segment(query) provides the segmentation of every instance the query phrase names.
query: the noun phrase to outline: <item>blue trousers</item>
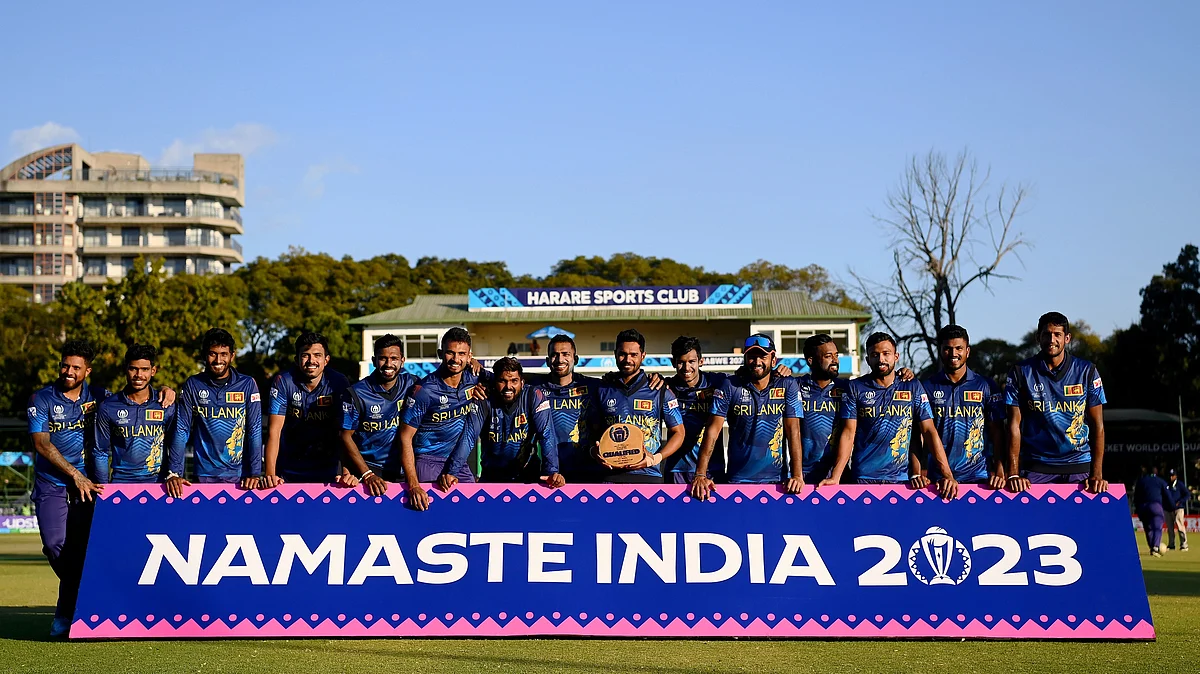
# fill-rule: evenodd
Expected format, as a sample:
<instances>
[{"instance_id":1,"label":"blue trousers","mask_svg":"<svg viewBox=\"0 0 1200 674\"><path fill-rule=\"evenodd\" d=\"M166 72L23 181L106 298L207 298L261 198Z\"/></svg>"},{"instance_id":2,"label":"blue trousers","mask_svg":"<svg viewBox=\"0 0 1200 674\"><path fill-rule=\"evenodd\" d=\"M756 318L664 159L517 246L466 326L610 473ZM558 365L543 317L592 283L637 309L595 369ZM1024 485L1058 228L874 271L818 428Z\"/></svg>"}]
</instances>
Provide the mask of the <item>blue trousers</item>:
<instances>
[{"instance_id":1,"label":"blue trousers","mask_svg":"<svg viewBox=\"0 0 1200 674\"><path fill-rule=\"evenodd\" d=\"M1147 503L1138 507L1137 513L1143 525L1148 545L1152 551L1157 551L1162 542L1164 519L1164 512L1161 503Z\"/></svg>"},{"instance_id":2,"label":"blue trousers","mask_svg":"<svg viewBox=\"0 0 1200 674\"><path fill-rule=\"evenodd\" d=\"M75 497L70 497L67 487L56 485L38 474L32 498L36 511L44 553L60 581L59 594L55 616L73 620L94 507L94 502L84 502Z\"/></svg>"}]
</instances>

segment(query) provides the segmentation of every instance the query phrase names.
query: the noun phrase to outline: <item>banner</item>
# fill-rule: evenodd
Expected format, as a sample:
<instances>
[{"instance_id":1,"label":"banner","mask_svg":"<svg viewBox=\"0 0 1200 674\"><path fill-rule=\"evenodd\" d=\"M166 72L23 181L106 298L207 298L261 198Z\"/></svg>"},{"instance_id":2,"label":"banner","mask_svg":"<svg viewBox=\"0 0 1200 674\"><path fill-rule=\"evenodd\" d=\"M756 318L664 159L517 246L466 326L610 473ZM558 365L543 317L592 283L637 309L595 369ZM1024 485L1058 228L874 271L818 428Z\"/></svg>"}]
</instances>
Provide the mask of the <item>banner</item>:
<instances>
[{"instance_id":1,"label":"banner","mask_svg":"<svg viewBox=\"0 0 1200 674\"><path fill-rule=\"evenodd\" d=\"M749 284L739 285L725 284L717 286L661 286L562 288L482 288L468 290L468 311L480 311L514 309L526 310L543 308L555 310L601 308L674 308L735 306L747 308L752 307L752 290Z\"/></svg>"},{"instance_id":2,"label":"banner","mask_svg":"<svg viewBox=\"0 0 1200 674\"><path fill-rule=\"evenodd\" d=\"M14 515L0 516L0 534L15 533L39 533L40 531L36 517L32 516Z\"/></svg>"},{"instance_id":3,"label":"banner","mask_svg":"<svg viewBox=\"0 0 1200 674\"><path fill-rule=\"evenodd\" d=\"M1019 495L968 487L952 503L902 486L843 486L787 495L774 486L720 486L710 503L695 502L681 486L570 485L555 492L535 485L463 485L447 494L434 491L428 512L410 511L397 484L383 498L323 485L294 485L248 493L223 484L191 487L182 500L167 498L159 485L114 485L105 490L96 509L71 638L496 636L691 637L1154 639L1154 630L1123 489L1092 496L1072 485L1043 486Z\"/></svg>"}]
</instances>

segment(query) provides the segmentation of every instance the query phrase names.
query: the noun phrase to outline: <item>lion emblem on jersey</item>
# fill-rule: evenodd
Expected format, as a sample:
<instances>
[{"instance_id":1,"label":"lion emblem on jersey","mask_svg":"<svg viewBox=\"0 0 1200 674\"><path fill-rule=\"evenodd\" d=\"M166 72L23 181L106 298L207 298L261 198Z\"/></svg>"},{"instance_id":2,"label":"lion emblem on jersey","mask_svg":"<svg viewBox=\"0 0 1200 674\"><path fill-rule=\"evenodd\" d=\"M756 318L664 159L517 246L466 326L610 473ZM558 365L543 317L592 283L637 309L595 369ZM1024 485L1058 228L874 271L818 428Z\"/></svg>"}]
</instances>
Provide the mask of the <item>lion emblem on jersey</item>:
<instances>
[{"instance_id":1,"label":"lion emblem on jersey","mask_svg":"<svg viewBox=\"0 0 1200 674\"><path fill-rule=\"evenodd\" d=\"M777 426L768 446L773 464L778 466L782 464L782 448L783 442L784 420L780 418Z\"/></svg>"},{"instance_id":2,"label":"lion emblem on jersey","mask_svg":"<svg viewBox=\"0 0 1200 674\"><path fill-rule=\"evenodd\" d=\"M230 463L239 463L242 457L243 441L245 433L244 417L238 419L229 437L225 443L226 454Z\"/></svg>"},{"instance_id":3,"label":"lion emblem on jersey","mask_svg":"<svg viewBox=\"0 0 1200 674\"><path fill-rule=\"evenodd\" d=\"M973 419L970 426L964 447L965 454L968 461L973 461L975 457L983 451L984 445L984 433L985 419L981 416Z\"/></svg>"},{"instance_id":4,"label":"lion emblem on jersey","mask_svg":"<svg viewBox=\"0 0 1200 674\"><path fill-rule=\"evenodd\" d=\"M148 472L155 472L161 465L165 433L164 434L156 436L152 442L145 464Z\"/></svg>"},{"instance_id":5,"label":"lion emblem on jersey","mask_svg":"<svg viewBox=\"0 0 1200 674\"><path fill-rule=\"evenodd\" d=\"M1077 446L1080 446L1086 438L1087 434L1087 429L1084 420L1084 412L1080 411L1074 415L1072 422L1065 431L1065 435Z\"/></svg>"},{"instance_id":6,"label":"lion emblem on jersey","mask_svg":"<svg viewBox=\"0 0 1200 674\"><path fill-rule=\"evenodd\" d=\"M890 443L891 456L893 463L907 463L908 459L908 451L912 427L912 420L911 416L906 416L902 421Z\"/></svg>"}]
</instances>

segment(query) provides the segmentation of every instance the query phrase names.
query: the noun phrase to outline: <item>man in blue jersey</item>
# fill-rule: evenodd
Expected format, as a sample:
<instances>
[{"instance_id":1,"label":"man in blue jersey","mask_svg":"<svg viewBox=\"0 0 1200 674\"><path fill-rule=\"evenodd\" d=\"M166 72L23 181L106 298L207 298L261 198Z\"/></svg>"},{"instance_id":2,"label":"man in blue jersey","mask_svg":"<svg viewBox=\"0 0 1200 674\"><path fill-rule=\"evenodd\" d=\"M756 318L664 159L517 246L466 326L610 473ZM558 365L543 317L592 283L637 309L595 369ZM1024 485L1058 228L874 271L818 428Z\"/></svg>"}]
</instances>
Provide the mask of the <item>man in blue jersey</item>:
<instances>
[{"instance_id":1,"label":"man in blue jersey","mask_svg":"<svg viewBox=\"0 0 1200 674\"><path fill-rule=\"evenodd\" d=\"M579 360L574 340L566 334L558 334L551 338L547 347L546 362L550 372L533 386L543 392L551 405L552 419L557 440L560 471L567 483L595 482L599 479L601 467L591 454L594 439L589 437L589 422L595 392L600 383L598 379L575 373L574 369Z\"/></svg>"},{"instance_id":2,"label":"man in blue jersey","mask_svg":"<svg viewBox=\"0 0 1200 674\"><path fill-rule=\"evenodd\" d=\"M698 499L707 500L714 482L706 477L718 436L727 419L729 424L727 479L731 484L757 484L780 483L786 493L799 493L804 486L801 431L803 412L797 379L781 376L775 371L776 347L771 336L760 333L746 339L743 350L743 365L733 376L726 379L713 393L710 421L706 429L691 493Z\"/></svg>"},{"instance_id":3,"label":"man in blue jersey","mask_svg":"<svg viewBox=\"0 0 1200 674\"><path fill-rule=\"evenodd\" d=\"M358 481L344 468L340 471L342 411L340 404L349 385L345 375L327 368L330 359L327 339L319 333L305 332L296 341L296 367L276 376L272 384L269 403L268 435L264 455L264 474L261 485L270 488L285 482L320 483L335 481L340 486L354 486Z\"/></svg>"},{"instance_id":4,"label":"man in blue jersey","mask_svg":"<svg viewBox=\"0 0 1200 674\"><path fill-rule=\"evenodd\" d=\"M601 481L607 483L663 483L663 478L659 463L670 457L682 447L685 431L677 400L669 388L656 390L651 387L649 378L642 368L645 357L645 337L634 328L620 331L616 338L614 353L618 371L605 376L595 390L590 421L592 438L599 438L605 429L616 423L628 423L636 426L643 432L646 454L643 461L628 468L613 468L601 473ZM665 442L661 434L664 422L668 429Z\"/></svg>"},{"instance_id":5,"label":"man in blue jersey","mask_svg":"<svg viewBox=\"0 0 1200 674\"><path fill-rule=\"evenodd\" d=\"M236 347L233 337L226 329L212 328L202 336L200 352L205 371L187 378L180 393L181 408L177 413L173 435L169 445L166 490L172 497L181 498L185 487L191 484L185 477L185 452L189 442L193 449L196 482L237 484L243 489L257 488L262 471L262 408L260 392L254 379L235 370L232 365Z\"/></svg>"},{"instance_id":6,"label":"man in blue jersey","mask_svg":"<svg viewBox=\"0 0 1200 674\"><path fill-rule=\"evenodd\" d=\"M151 346L135 344L128 349L124 358L127 384L120 392L111 395L99 404L95 422L96 448L94 453L93 470L96 483L155 483L164 479L164 448L178 408L162 406L158 401L151 383L157 371L155 349Z\"/></svg>"},{"instance_id":7,"label":"man in blue jersey","mask_svg":"<svg viewBox=\"0 0 1200 674\"><path fill-rule=\"evenodd\" d=\"M1041 349L1040 354L1019 363L1010 371L1005 390L1005 401L1008 412L1009 443L1007 480L1009 489L1015 492L1024 491L1031 484L1081 483L1087 491L1094 493L1106 492L1109 484L1103 477L1104 436L1103 409L1106 399L1101 377L1093 363L1073 356L1066 350L1072 339L1068 318L1057 312L1049 312L1039 319L1037 334Z\"/></svg>"},{"instance_id":8,"label":"man in blue jersey","mask_svg":"<svg viewBox=\"0 0 1200 674\"><path fill-rule=\"evenodd\" d=\"M994 458L996 448L1002 447L1002 432L1004 421L1003 405L999 388L988 378L974 372L966 365L971 352L968 332L959 325L947 325L938 332L937 339L941 369L922 382L930 401L932 415L944 448L953 477L960 483L989 485L991 489L1001 489L1005 484L1004 470ZM936 483L942 475L936 465L930 465L927 477Z\"/></svg>"},{"instance_id":9,"label":"man in blue jersey","mask_svg":"<svg viewBox=\"0 0 1200 674\"><path fill-rule=\"evenodd\" d=\"M936 488L943 498L953 499L958 490L933 420L927 396L919 381L900 381L895 371L897 356L895 339L885 333L874 333L866 340L867 360L872 372L850 381L842 400L838 415L843 427L838 436L838 454L829 478L822 481L821 486L838 484L847 465L853 458L852 477L858 484L898 484L907 482L914 489L925 487L929 482L920 472L920 466L910 449L913 432L920 433L941 476Z\"/></svg>"},{"instance_id":10,"label":"man in blue jersey","mask_svg":"<svg viewBox=\"0 0 1200 674\"><path fill-rule=\"evenodd\" d=\"M354 384L347 390L343 408L341 437L348 466L372 496L385 494L389 481L399 480L401 475L399 452L392 451L394 441L402 416L405 401L416 380L414 376L403 371L405 359L402 339L388 333L374 341L373 371L364 379Z\"/></svg>"},{"instance_id":11,"label":"man in blue jersey","mask_svg":"<svg viewBox=\"0 0 1200 674\"><path fill-rule=\"evenodd\" d=\"M711 419L711 405L713 392L728 378L725 374L702 371L704 362L700 340L694 337L680 336L671 344L672 362L677 374L667 379L667 384L678 401L685 431L683 445L678 452L664 460L663 467L666 482L681 484L690 484L694 481L696 468L706 429ZM718 482L725 482L725 452L722 436L718 433L715 442L707 477Z\"/></svg>"},{"instance_id":12,"label":"man in blue jersey","mask_svg":"<svg viewBox=\"0 0 1200 674\"><path fill-rule=\"evenodd\" d=\"M1153 465L1148 468L1142 467L1143 474L1134 484L1132 499L1136 513L1142 523L1150 554L1156 557L1162 556L1164 549L1162 539L1165 520L1164 504L1169 503L1173 496L1166 482L1158 476L1158 467Z\"/></svg>"},{"instance_id":13,"label":"man in blue jersey","mask_svg":"<svg viewBox=\"0 0 1200 674\"><path fill-rule=\"evenodd\" d=\"M549 401L542 390L524 385L522 365L515 358L507 357L496 361L487 399L473 401L466 428L455 451L453 466L465 463L476 442L480 441L480 482L535 482L544 475L547 487L557 488L566 484L558 465L558 444Z\"/></svg>"},{"instance_id":14,"label":"man in blue jersey","mask_svg":"<svg viewBox=\"0 0 1200 674\"><path fill-rule=\"evenodd\" d=\"M840 354L836 343L829 334L819 334L806 338L804 345L804 355L810 371L797 379L802 402L804 420L802 425L803 469L806 483L817 485L828 476L836 460L836 444L835 431L838 427L837 416L842 397L848 388L848 380L838 378Z\"/></svg>"},{"instance_id":15,"label":"man in blue jersey","mask_svg":"<svg viewBox=\"0 0 1200 674\"><path fill-rule=\"evenodd\" d=\"M403 419L397 434L408 493L409 506L417 510L426 510L429 505L428 495L420 484L435 482L441 490L447 491L459 482L474 482L474 477L465 461L456 464L453 454L464 431L471 408L471 394L479 379L470 371L472 341L470 335L465 329L455 327L443 334L438 354L442 364L412 388L406 401Z\"/></svg>"},{"instance_id":16,"label":"man in blue jersey","mask_svg":"<svg viewBox=\"0 0 1200 674\"><path fill-rule=\"evenodd\" d=\"M44 553L60 580L59 597L51 629L51 636L66 636L73 616L92 514L93 498L104 489L85 475L85 453L98 402L108 396L105 390L90 388L86 382L96 352L85 340L69 340L62 346L58 381L33 393L28 406L28 430L37 454L35 465L35 483L32 498L36 511Z\"/></svg>"}]
</instances>

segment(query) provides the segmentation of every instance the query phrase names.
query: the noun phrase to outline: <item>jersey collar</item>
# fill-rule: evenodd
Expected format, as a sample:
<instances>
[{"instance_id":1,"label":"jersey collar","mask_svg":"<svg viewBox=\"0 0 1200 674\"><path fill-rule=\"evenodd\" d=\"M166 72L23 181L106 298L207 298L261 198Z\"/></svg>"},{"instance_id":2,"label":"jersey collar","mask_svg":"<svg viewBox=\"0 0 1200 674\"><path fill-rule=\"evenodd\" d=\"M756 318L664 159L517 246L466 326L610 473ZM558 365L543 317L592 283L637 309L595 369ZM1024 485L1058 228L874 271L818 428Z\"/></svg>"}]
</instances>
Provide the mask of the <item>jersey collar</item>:
<instances>
[{"instance_id":1,"label":"jersey collar","mask_svg":"<svg viewBox=\"0 0 1200 674\"><path fill-rule=\"evenodd\" d=\"M974 380L978 375L967 366L964 377L957 383L952 382L948 377L944 370L939 369L931 379L934 384L941 386L947 386L953 388L966 384Z\"/></svg>"},{"instance_id":2,"label":"jersey collar","mask_svg":"<svg viewBox=\"0 0 1200 674\"><path fill-rule=\"evenodd\" d=\"M665 381L673 390L681 392L689 392L708 388L709 384L707 374L702 370L700 370L697 385L693 387L687 385L685 379L679 374L674 375Z\"/></svg>"},{"instance_id":3,"label":"jersey collar","mask_svg":"<svg viewBox=\"0 0 1200 674\"><path fill-rule=\"evenodd\" d=\"M127 405L136 407L147 406L157 402L157 396L158 390L151 386L149 388L150 395L148 399L145 403L139 403L131 400L125 392L123 386L119 393L121 400Z\"/></svg>"}]
</instances>

